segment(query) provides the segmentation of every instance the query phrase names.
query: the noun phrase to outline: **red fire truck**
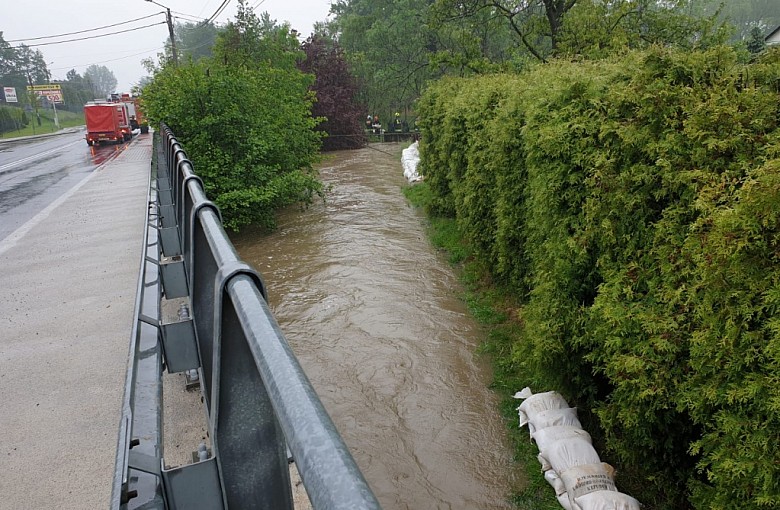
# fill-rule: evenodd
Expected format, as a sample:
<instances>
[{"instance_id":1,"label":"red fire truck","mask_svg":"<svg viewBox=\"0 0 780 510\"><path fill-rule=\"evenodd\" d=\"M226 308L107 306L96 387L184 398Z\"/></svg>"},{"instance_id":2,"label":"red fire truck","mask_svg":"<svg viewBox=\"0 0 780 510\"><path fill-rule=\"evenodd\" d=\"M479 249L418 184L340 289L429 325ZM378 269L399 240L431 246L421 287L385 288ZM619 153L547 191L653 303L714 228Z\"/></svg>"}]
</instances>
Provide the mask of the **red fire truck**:
<instances>
[{"instance_id":1,"label":"red fire truck","mask_svg":"<svg viewBox=\"0 0 780 510\"><path fill-rule=\"evenodd\" d=\"M132 129L140 129L141 134L148 133L149 129L148 124L145 120L139 96L132 96L126 93L122 93L116 100L120 101L126 104L128 108L130 116L130 122ZM112 100L113 100L116 95L112 95Z\"/></svg>"},{"instance_id":2,"label":"red fire truck","mask_svg":"<svg viewBox=\"0 0 780 510\"><path fill-rule=\"evenodd\" d=\"M103 142L111 141L117 143L132 139L132 129L130 123L130 117L127 105L121 102L109 102L95 101L84 105L84 111L87 131L86 140L90 146Z\"/></svg>"}]
</instances>

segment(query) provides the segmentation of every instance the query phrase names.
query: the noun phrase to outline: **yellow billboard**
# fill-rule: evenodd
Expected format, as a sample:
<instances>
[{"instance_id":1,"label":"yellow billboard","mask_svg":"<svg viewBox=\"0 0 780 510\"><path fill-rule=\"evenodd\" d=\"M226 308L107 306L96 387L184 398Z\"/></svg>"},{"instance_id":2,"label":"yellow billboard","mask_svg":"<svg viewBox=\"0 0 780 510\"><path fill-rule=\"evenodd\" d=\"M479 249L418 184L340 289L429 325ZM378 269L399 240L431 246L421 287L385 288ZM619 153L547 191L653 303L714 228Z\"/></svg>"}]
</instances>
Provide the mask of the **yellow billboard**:
<instances>
[{"instance_id":1,"label":"yellow billboard","mask_svg":"<svg viewBox=\"0 0 780 510\"><path fill-rule=\"evenodd\" d=\"M59 84L46 84L44 85L37 85L27 86L28 92L32 92L41 97L46 97L50 102L57 103L63 103L63 97L61 87Z\"/></svg>"}]
</instances>

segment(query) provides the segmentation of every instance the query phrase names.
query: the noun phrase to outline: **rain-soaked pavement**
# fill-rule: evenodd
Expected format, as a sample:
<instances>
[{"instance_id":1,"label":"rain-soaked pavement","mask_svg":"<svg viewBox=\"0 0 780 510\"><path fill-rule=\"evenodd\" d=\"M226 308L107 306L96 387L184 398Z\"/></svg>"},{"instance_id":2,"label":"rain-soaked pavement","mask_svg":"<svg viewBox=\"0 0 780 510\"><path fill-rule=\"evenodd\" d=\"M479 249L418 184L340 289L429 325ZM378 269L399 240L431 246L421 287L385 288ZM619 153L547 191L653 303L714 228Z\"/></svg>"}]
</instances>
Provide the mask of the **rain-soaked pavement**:
<instances>
[{"instance_id":1,"label":"rain-soaked pavement","mask_svg":"<svg viewBox=\"0 0 780 510\"><path fill-rule=\"evenodd\" d=\"M83 132L79 131L45 138L8 141L0 141L0 240L6 237L76 186L96 169L126 149L129 144L108 145L97 147L88 147L85 141Z\"/></svg>"},{"instance_id":2,"label":"rain-soaked pavement","mask_svg":"<svg viewBox=\"0 0 780 510\"><path fill-rule=\"evenodd\" d=\"M147 208L151 135L144 135L123 146L121 155L106 165L106 156L115 148L91 152L80 134L58 136L41 142L0 146L0 220L6 233L0 241L0 467L0 509L93 509L109 507L127 358Z\"/></svg>"}]
</instances>

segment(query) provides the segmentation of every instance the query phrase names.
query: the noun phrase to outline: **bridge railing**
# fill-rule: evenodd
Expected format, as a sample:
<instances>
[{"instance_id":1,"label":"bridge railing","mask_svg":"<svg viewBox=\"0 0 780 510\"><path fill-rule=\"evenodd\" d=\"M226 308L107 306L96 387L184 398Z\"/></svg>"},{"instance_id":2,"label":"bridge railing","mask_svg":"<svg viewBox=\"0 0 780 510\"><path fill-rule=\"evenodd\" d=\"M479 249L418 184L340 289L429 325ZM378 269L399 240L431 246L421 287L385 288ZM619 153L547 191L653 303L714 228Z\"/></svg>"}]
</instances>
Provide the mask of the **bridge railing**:
<instances>
[{"instance_id":1,"label":"bridge railing","mask_svg":"<svg viewBox=\"0 0 780 510\"><path fill-rule=\"evenodd\" d=\"M218 208L206 198L201 181L173 133L163 124L150 196L149 247L156 245L157 257L144 256L150 267L142 271L137 304L138 318L133 336L117 455L112 508L207 508L276 509L293 508L287 449L296 463L313 508L380 509L374 496L290 348L267 305L265 288L260 274L240 260L223 227ZM170 372L183 372L201 384L212 449L202 451L197 462L172 469L165 468L160 412L162 400L161 381L163 366ZM151 313L145 309L145 291L157 282L159 305ZM150 340L149 326L156 327L156 343ZM156 380L150 373L150 365L156 369Z\"/></svg>"}]
</instances>

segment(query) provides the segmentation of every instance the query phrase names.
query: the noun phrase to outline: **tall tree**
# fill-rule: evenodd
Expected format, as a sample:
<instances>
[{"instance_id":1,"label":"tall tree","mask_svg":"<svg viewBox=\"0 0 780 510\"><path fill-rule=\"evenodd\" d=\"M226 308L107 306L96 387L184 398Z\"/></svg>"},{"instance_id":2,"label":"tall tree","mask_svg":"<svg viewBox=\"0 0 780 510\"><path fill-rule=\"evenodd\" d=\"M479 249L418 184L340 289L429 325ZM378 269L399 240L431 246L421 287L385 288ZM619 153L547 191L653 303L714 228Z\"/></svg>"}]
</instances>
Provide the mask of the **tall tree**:
<instances>
[{"instance_id":1,"label":"tall tree","mask_svg":"<svg viewBox=\"0 0 780 510\"><path fill-rule=\"evenodd\" d=\"M337 1L330 10L336 16L330 27L331 32L338 34L338 42L346 50L351 68L361 81L364 94L361 99L375 113L387 119L393 112L407 110L421 93L428 81L441 75L440 69L431 65L430 57L441 49L435 33L427 23L431 1L399 0L380 2L372 0Z\"/></svg>"},{"instance_id":2,"label":"tall tree","mask_svg":"<svg viewBox=\"0 0 780 510\"><path fill-rule=\"evenodd\" d=\"M448 21L472 18L486 14L504 18L515 37L516 44L539 61L546 62L551 58L568 55L581 55L600 57L611 52L632 48L646 47L653 44L665 44L679 46L705 45L722 40L713 19L700 16L701 11L695 9L698 0L527 0L521 2L506 0L436 0L436 11Z\"/></svg>"},{"instance_id":3,"label":"tall tree","mask_svg":"<svg viewBox=\"0 0 780 510\"><path fill-rule=\"evenodd\" d=\"M214 49L214 53L220 57L225 65L240 65L269 66L278 68L295 69L298 61L304 58L296 33L292 29L289 23L277 24L276 20L271 19L268 13L264 12L258 17L245 0L239 0L235 21L229 22L220 36Z\"/></svg>"},{"instance_id":4,"label":"tall tree","mask_svg":"<svg viewBox=\"0 0 780 510\"><path fill-rule=\"evenodd\" d=\"M63 92L63 99L64 103L58 107L68 111L81 112L84 105L89 101L95 99L92 89L91 83L79 74L74 68L66 73L66 80L59 82Z\"/></svg>"},{"instance_id":5,"label":"tall tree","mask_svg":"<svg viewBox=\"0 0 780 510\"><path fill-rule=\"evenodd\" d=\"M707 15L717 14L722 19L733 26L735 30L733 38L734 41L746 41L750 39L752 28L757 27L765 35L780 25L780 11L777 0L699 0L701 12Z\"/></svg>"},{"instance_id":6,"label":"tall tree","mask_svg":"<svg viewBox=\"0 0 780 510\"><path fill-rule=\"evenodd\" d=\"M747 42L746 46L748 50L751 54L757 54L761 52L766 48L766 44L764 38L764 33L758 26L754 26L750 32L750 36Z\"/></svg>"},{"instance_id":7,"label":"tall tree","mask_svg":"<svg viewBox=\"0 0 780 510\"><path fill-rule=\"evenodd\" d=\"M438 49L431 56L431 63L441 72L450 75L466 76L472 74L517 68L522 58L513 47L512 38L503 18L493 11L485 10L475 12L472 17L452 16L446 9L442 11L442 5L433 5L428 15L428 25L433 31Z\"/></svg>"},{"instance_id":8,"label":"tall tree","mask_svg":"<svg viewBox=\"0 0 780 510\"><path fill-rule=\"evenodd\" d=\"M91 84L92 90L95 98L103 98L107 97L112 93L116 91L117 81L112 71L104 66L93 64L88 67L85 71L84 76Z\"/></svg>"},{"instance_id":9,"label":"tall tree","mask_svg":"<svg viewBox=\"0 0 780 510\"><path fill-rule=\"evenodd\" d=\"M23 68L18 51L3 39L1 31L0 34L0 80L3 86L12 87L16 89L18 98L20 105L27 104L29 99L27 94L22 93L28 84L28 80Z\"/></svg>"},{"instance_id":10,"label":"tall tree","mask_svg":"<svg viewBox=\"0 0 780 510\"><path fill-rule=\"evenodd\" d=\"M321 35L314 34L302 46L307 58L299 65L303 71L315 75L314 84L309 88L315 92L317 100L313 106L312 115L326 119L318 126L318 130L325 132L327 136L323 141L323 150L351 149L362 146L366 141L362 119L366 111L365 106L356 102L357 88L357 81L351 74L343 52L338 43Z\"/></svg>"},{"instance_id":11,"label":"tall tree","mask_svg":"<svg viewBox=\"0 0 780 510\"><path fill-rule=\"evenodd\" d=\"M0 31L0 76L4 77L10 74L16 70L16 51L9 43L4 40L2 31Z\"/></svg>"},{"instance_id":12,"label":"tall tree","mask_svg":"<svg viewBox=\"0 0 780 510\"><path fill-rule=\"evenodd\" d=\"M310 115L314 95L309 90L313 77L300 71L294 64L298 55L303 55L298 42L287 25L277 26L266 16L259 18L240 0L238 15L218 37L213 57L154 68L153 81L144 87L143 95L146 112L152 122L166 121L184 144L209 195L220 208L226 227L234 229L252 223L273 227L275 209L291 204L310 201L322 188L312 167L320 145L321 135L313 130L318 121Z\"/></svg>"},{"instance_id":13,"label":"tall tree","mask_svg":"<svg viewBox=\"0 0 780 510\"><path fill-rule=\"evenodd\" d=\"M631 49L645 48L656 44L686 48L705 48L725 41L726 34L716 16L706 16L696 9L692 0L616 0L609 2L598 0L578 0L577 4L567 13L559 33L558 56L584 56L592 58L602 58L610 54Z\"/></svg>"},{"instance_id":14,"label":"tall tree","mask_svg":"<svg viewBox=\"0 0 780 510\"><path fill-rule=\"evenodd\" d=\"M135 95L142 95L145 87L152 82L152 77L148 76L145 76L140 78L138 82L134 84L131 88L131 93Z\"/></svg>"},{"instance_id":15,"label":"tall tree","mask_svg":"<svg viewBox=\"0 0 780 510\"><path fill-rule=\"evenodd\" d=\"M28 81L34 84L43 84L48 82L51 75L48 69L43 55L40 50L33 50L29 47L25 45L21 45L15 49L16 68L16 72L27 77Z\"/></svg>"},{"instance_id":16,"label":"tall tree","mask_svg":"<svg viewBox=\"0 0 780 510\"><path fill-rule=\"evenodd\" d=\"M218 28L212 23L189 23L179 24L177 23L174 30L179 56L185 58L192 58L195 62L201 58L212 56L212 52L218 33Z\"/></svg>"},{"instance_id":17,"label":"tall tree","mask_svg":"<svg viewBox=\"0 0 780 510\"><path fill-rule=\"evenodd\" d=\"M511 0L436 0L437 9L441 12L449 13L450 19L472 18L486 12L500 16L505 19L517 39L528 52L539 61L545 61L556 54L565 15L576 5L578 0L523 0L519 2Z\"/></svg>"}]
</instances>

